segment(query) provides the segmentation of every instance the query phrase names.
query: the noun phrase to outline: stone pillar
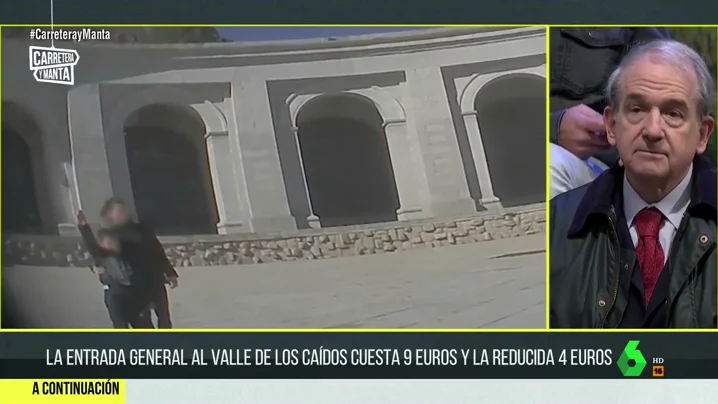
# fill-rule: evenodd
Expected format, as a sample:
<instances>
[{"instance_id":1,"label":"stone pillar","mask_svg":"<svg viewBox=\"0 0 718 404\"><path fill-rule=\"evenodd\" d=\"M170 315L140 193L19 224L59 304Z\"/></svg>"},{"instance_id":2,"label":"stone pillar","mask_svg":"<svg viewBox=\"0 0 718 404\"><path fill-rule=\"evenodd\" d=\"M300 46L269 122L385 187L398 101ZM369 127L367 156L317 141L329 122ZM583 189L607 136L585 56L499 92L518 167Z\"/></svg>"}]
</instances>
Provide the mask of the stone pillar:
<instances>
[{"instance_id":1,"label":"stone pillar","mask_svg":"<svg viewBox=\"0 0 718 404\"><path fill-rule=\"evenodd\" d=\"M103 127L101 104L98 84L89 84L76 87L69 91L67 96L68 108L68 119L72 161L70 169L75 189L70 192L76 193L78 205L74 208L83 210L90 221L95 222L99 221L100 208L106 199L112 196L113 192Z\"/></svg>"},{"instance_id":2,"label":"stone pillar","mask_svg":"<svg viewBox=\"0 0 718 404\"><path fill-rule=\"evenodd\" d=\"M302 154L301 149L299 138L299 128L295 126L291 128L292 130L296 146L301 173L302 178L306 196L309 213L308 217L306 219L310 227L316 229L321 228L321 224L320 219L313 210L313 206L308 186L308 182Z\"/></svg>"},{"instance_id":3,"label":"stone pillar","mask_svg":"<svg viewBox=\"0 0 718 404\"><path fill-rule=\"evenodd\" d=\"M476 111L467 111L462 114L470 145L472 154L476 169L479 185L481 192L480 204L488 210L496 210L502 207L499 198L495 196L487 160L485 151L478 123Z\"/></svg>"},{"instance_id":4,"label":"stone pillar","mask_svg":"<svg viewBox=\"0 0 718 404\"><path fill-rule=\"evenodd\" d=\"M59 211L58 216L57 231L60 236L79 236L79 230L76 223L76 216L80 205L79 203L73 165L72 162L60 162L55 165L54 176L58 182L55 186L51 188L52 195L56 198L55 202Z\"/></svg>"},{"instance_id":5,"label":"stone pillar","mask_svg":"<svg viewBox=\"0 0 718 404\"><path fill-rule=\"evenodd\" d=\"M433 216L448 216L469 215L476 212L476 206L470 195L450 109L441 71L439 67L406 70L408 98L411 105L409 117L418 135L429 190L428 195L430 209Z\"/></svg>"},{"instance_id":6,"label":"stone pillar","mask_svg":"<svg viewBox=\"0 0 718 404\"><path fill-rule=\"evenodd\" d=\"M113 195L122 198L126 205L128 210L137 218L137 213L132 185L126 142L126 134L124 131L124 121L122 122L113 122L117 125L105 126L105 144L112 185L112 189Z\"/></svg>"},{"instance_id":7,"label":"stone pillar","mask_svg":"<svg viewBox=\"0 0 718 404\"><path fill-rule=\"evenodd\" d=\"M205 135L206 144L209 160L211 178L219 215L219 222L216 227L219 234L226 234L247 232L251 231L248 226L245 226L242 219L245 208L239 196L234 177L229 132L210 132Z\"/></svg>"},{"instance_id":8,"label":"stone pillar","mask_svg":"<svg viewBox=\"0 0 718 404\"><path fill-rule=\"evenodd\" d=\"M296 231L296 223L290 212L276 142L268 93L265 81L247 79L232 81L231 90L233 97L233 106L237 127L237 140L239 153L244 171L244 182L249 201L250 223L252 231L256 233L269 232Z\"/></svg>"},{"instance_id":9,"label":"stone pillar","mask_svg":"<svg viewBox=\"0 0 718 404\"><path fill-rule=\"evenodd\" d=\"M396 211L398 220L408 220L420 218L424 218L427 216L421 207L422 185L423 185L418 177L419 175L418 165L415 159L416 150L409 136L407 123L403 121L388 121L384 123L384 130L390 154L400 203L400 208Z\"/></svg>"}]
</instances>

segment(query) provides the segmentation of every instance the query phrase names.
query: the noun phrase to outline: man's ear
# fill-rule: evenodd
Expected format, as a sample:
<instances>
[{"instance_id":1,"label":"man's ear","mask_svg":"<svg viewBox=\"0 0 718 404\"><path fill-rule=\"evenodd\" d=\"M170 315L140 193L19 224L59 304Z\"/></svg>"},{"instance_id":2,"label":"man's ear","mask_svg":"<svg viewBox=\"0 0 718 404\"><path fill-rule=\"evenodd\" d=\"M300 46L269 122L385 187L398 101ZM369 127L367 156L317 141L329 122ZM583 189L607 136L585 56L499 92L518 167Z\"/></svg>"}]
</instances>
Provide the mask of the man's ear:
<instances>
[{"instance_id":1,"label":"man's ear","mask_svg":"<svg viewBox=\"0 0 718 404\"><path fill-rule=\"evenodd\" d=\"M611 106L607 106L604 110L603 114L603 118L606 130L606 136L608 141L611 146L615 146L616 144L615 131L614 133L615 123L615 117L613 108Z\"/></svg>"},{"instance_id":2,"label":"man's ear","mask_svg":"<svg viewBox=\"0 0 718 404\"><path fill-rule=\"evenodd\" d=\"M699 136L700 136L699 141L696 152L698 154L702 154L706 149L709 140L715 126L715 121L713 117L709 116L704 116L701 124Z\"/></svg>"}]
</instances>

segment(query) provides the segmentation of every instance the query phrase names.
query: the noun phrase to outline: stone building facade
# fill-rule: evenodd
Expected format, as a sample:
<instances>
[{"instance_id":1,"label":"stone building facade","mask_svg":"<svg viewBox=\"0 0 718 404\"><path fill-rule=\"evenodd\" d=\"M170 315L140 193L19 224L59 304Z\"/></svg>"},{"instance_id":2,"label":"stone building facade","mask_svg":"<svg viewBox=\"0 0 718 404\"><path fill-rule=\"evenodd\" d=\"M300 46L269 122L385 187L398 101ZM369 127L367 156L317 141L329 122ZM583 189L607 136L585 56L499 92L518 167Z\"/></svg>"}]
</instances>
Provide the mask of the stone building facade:
<instances>
[{"instance_id":1,"label":"stone building facade","mask_svg":"<svg viewBox=\"0 0 718 404\"><path fill-rule=\"evenodd\" d=\"M506 28L438 29L341 39L241 44L172 45L70 44L80 54L73 87L36 83L27 65L28 41L4 40L2 51L3 228L6 233L74 234L76 210L83 209L90 218L97 218L103 201L113 194L125 198L143 221L152 222L161 235L214 234L282 234L372 223L424 221L432 218L465 217L545 201L546 54L544 28ZM411 244L411 236L389 241Z\"/></svg>"}]
</instances>

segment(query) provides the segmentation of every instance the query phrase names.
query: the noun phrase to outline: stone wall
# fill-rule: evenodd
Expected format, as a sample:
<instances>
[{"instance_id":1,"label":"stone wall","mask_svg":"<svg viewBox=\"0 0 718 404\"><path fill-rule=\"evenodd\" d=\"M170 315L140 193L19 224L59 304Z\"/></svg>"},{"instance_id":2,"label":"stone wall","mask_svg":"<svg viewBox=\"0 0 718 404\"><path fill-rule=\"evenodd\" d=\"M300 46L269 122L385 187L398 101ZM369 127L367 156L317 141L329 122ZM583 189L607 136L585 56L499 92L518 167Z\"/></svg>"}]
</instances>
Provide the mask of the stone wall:
<instances>
[{"instance_id":1,"label":"stone wall","mask_svg":"<svg viewBox=\"0 0 718 404\"><path fill-rule=\"evenodd\" d=\"M300 231L292 234L260 235L222 235L161 238L167 255L175 267L185 267L215 265L256 264L271 262L322 259L360 255L394 253L416 249L434 248L457 244L468 244L490 240L525 236L545 232L545 213L544 204L480 214L466 218L440 219ZM91 260L80 239L71 237L14 235L4 239L3 264L50 266L90 266Z\"/></svg>"}]
</instances>

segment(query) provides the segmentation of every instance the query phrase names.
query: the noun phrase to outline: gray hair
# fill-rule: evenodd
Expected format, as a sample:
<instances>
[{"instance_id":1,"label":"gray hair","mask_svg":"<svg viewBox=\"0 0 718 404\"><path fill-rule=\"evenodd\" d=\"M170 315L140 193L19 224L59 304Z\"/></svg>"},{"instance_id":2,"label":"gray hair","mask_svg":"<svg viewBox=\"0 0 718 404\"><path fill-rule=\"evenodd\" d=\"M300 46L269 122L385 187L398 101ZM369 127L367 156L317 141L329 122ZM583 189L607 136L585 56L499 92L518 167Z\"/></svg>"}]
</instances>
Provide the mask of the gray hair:
<instances>
[{"instance_id":1,"label":"gray hair","mask_svg":"<svg viewBox=\"0 0 718 404\"><path fill-rule=\"evenodd\" d=\"M631 49L608 79L605 92L609 104L615 107L619 105L620 97L619 87L622 76L627 68L636 61L647 55L654 56L660 60L686 72L690 69L695 73L698 91L698 108L702 116L709 115L714 116L716 111L716 88L714 80L704 60L694 49L679 41L662 39L649 42Z\"/></svg>"}]
</instances>

